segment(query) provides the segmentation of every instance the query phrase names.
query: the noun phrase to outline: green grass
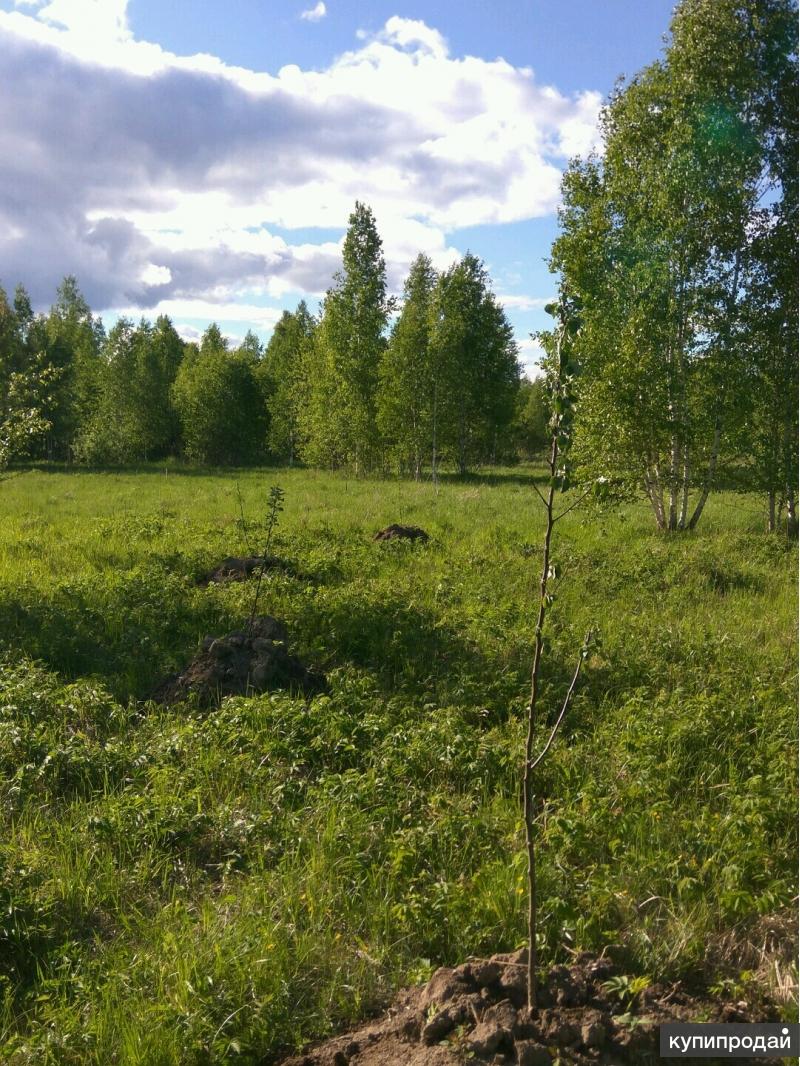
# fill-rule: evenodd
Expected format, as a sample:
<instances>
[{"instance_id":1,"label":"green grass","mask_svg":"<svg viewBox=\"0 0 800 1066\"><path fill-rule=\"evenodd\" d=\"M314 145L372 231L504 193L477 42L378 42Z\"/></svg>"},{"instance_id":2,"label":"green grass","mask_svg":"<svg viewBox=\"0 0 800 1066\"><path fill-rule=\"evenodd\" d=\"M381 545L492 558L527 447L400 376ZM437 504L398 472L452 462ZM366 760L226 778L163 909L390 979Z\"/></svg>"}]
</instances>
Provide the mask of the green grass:
<instances>
[{"instance_id":1,"label":"green grass","mask_svg":"<svg viewBox=\"0 0 800 1066\"><path fill-rule=\"evenodd\" d=\"M295 469L209 473L152 468L128 473L25 472L0 484L0 1062L13 1064L152 1064L257 1063L373 1011L400 984L472 954L513 948L524 941L524 851L518 792L542 519L528 470L440 485L360 481ZM585 629L596 624L603 642L590 661L564 732L540 772L542 960L564 959L570 949L618 944L630 972L712 981L711 945L765 916L785 913L796 892L794 771L796 566L793 547L764 533L761 500L722 494L711 501L697 533L664 538L638 504L591 517L573 511L557 528L555 555L562 569L544 667L544 706L553 710L564 691ZM277 481L287 494L273 546L305 576L272 575L262 591L262 610L287 620L297 652L329 673L332 691L308 704L282 693L228 701L215 713L147 704L146 696L163 676L186 662L203 636L237 627L249 612L253 586L198 587L195 580L223 557L257 547L268 487ZM429 545L374 544L370 535L391 520L421 524L433 535ZM237 482L250 529L241 529Z\"/></svg>"}]
</instances>

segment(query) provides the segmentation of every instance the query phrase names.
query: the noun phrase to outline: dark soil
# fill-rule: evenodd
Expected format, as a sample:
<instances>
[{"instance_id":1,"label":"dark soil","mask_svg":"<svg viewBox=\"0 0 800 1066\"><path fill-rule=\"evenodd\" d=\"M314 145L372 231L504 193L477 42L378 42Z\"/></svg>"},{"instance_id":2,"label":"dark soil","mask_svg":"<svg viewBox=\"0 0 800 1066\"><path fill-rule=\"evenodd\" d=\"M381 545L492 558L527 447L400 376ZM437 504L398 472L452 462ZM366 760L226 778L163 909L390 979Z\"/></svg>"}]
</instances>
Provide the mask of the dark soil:
<instances>
[{"instance_id":1,"label":"dark soil","mask_svg":"<svg viewBox=\"0 0 800 1066\"><path fill-rule=\"evenodd\" d=\"M778 1020L767 1011L752 1009L744 1002L733 1004L693 997L678 984L652 985L631 1000L624 1000L603 986L616 973L611 960L583 953L571 967L553 966L540 990L538 1011L530 1017L526 1005L526 949L512 954L503 954L436 971L427 985L402 991L384 1017L283 1061L282 1066L459 1066L463 1063L490 1063L494 1066L618 1066L658 1062L658 1025L672 1021L743 1022Z\"/></svg>"},{"instance_id":2,"label":"dark soil","mask_svg":"<svg viewBox=\"0 0 800 1066\"><path fill-rule=\"evenodd\" d=\"M288 651L288 633L285 624L267 615L255 618L248 628L220 637L207 636L203 641L201 649L183 672L165 679L153 694L153 699L164 704L180 702L194 695L201 706L216 706L223 697L231 695L249 695L282 687L308 695L324 691L327 686L324 676L308 668L294 655Z\"/></svg>"},{"instance_id":3,"label":"dark soil","mask_svg":"<svg viewBox=\"0 0 800 1066\"><path fill-rule=\"evenodd\" d=\"M420 540L424 542L429 540L429 535L420 527L397 524L392 524L375 534L372 540L379 541L385 541L389 540L402 539L415 541Z\"/></svg>"},{"instance_id":4,"label":"dark soil","mask_svg":"<svg viewBox=\"0 0 800 1066\"><path fill-rule=\"evenodd\" d=\"M213 570L197 582L201 585L220 584L235 581L242 581L256 575L262 566L264 571L280 571L291 574L296 574L294 567L289 563L275 556L266 556L227 557Z\"/></svg>"}]
</instances>

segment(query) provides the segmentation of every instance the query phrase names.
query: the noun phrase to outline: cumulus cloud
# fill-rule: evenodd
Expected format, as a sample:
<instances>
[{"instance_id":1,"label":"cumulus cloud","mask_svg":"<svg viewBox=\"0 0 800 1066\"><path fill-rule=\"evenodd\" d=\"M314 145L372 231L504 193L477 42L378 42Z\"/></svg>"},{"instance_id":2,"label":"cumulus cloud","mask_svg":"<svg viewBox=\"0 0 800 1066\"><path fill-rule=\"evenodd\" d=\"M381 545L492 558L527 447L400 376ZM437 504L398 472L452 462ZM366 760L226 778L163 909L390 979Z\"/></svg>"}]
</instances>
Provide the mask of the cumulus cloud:
<instances>
[{"instance_id":1,"label":"cumulus cloud","mask_svg":"<svg viewBox=\"0 0 800 1066\"><path fill-rule=\"evenodd\" d=\"M314 7L301 12L300 18L307 21L315 22L324 18L327 13L326 5L322 0L318 0Z\"/></svg>"},{"instance_id":2,"label":"cumulus cloud","mask_svg":"<svg viewBox=\"0 0 800 1066\"><path fill-rule=\"evenodd\" d=\"M0 138L0 276L8 286L23 279L40 305L48 301L63 273L76 273L93 307L150 309L207 304L254 307L241 294L261 286L267 297L323 293L340 258L340 243L287 240L287 229L344 226L356 198L372 205L384 241L391 286L396 289L417 251L426 251L440 268L457 257L453 236L461 226L518 221L551 213L557 204L560 173L569 155L586 151L595 143L599 93L568 96L537 82L532 72L504 61L452 56L444 36L422 21L395 17L321 71L285 66L275 75L231 66L209 55L177 56L130 35L125 0L54 0L0 13Z\"/></svg>"}]
</instances>

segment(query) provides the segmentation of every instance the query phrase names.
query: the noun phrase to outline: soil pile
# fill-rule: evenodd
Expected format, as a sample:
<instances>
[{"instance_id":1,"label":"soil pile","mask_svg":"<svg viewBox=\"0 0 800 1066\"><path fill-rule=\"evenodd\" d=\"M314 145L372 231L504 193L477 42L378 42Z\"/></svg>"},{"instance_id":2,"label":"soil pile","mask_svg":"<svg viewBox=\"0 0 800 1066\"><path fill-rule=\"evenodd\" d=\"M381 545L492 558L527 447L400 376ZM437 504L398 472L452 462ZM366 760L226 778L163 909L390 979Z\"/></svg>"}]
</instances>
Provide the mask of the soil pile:
<instances>
[{"instance_id":1,"label":"soil pile","mask_svg":"<svg viewBox=\"0 0 800 1066\"><path fill-rule=\"evenodd\" d=\"M429 540L429 535L420 527L397 524L391 524L374 535L373 540L378 541L383 541L401 539L415 541L419 540L425 542Z\"/></svg>"},{"instance_id":2,"label":"soil pile","mask_svg":"<svg viewBox=\"0 0 800 1066\"><path fill-rule=\"evenodd\" d=\"M292 574L294 570L291 564L275 556L262 556L227 557L211 572L199 580L198 584L203 585L228 583L234 581L243 581L257 574L262 565L264 572L277 570Z\"/></svg>"},{"instance_id":3,"label":"soil pile","mask_svg":"<svg viewBox=\"0 0 800 1066\"><path fill-rule=\"evenodd\" d=\"M255 617L247 628L221 637L208 636L203 640L201 649L184 671L164 680L152 697L158 702L171 704L195 695L201 706L215 706L224 696L253 694L273 689L285 688L311 695L325 690L327 686L324 676L308 668L294 655L288 651L288 632L283 622L269 616Z\"/></svg>"},{"instance_id":4,"label":"soil pile","mask_svg":"<svg viewBox=\"0 0 800 1066\"><path fill-rule=\"evenodd\" d=\"M282 1066L456 1066L465 1063L490 1063L494 1066L567 1066L616 1066L657 1061L659 1024L690 1020L741 1022L770 1020L742 1003L730 1004L693 998L677 985L652 985L634 997L626 997L624 978L615 987L613 962L588 954L579 955L572 967L553 966L539 994L539 1009L531 1018L526 1007L526 949L436 971L427 985L402 992L385 1017L284 1061Z\"/></svg>"}]
</instances>

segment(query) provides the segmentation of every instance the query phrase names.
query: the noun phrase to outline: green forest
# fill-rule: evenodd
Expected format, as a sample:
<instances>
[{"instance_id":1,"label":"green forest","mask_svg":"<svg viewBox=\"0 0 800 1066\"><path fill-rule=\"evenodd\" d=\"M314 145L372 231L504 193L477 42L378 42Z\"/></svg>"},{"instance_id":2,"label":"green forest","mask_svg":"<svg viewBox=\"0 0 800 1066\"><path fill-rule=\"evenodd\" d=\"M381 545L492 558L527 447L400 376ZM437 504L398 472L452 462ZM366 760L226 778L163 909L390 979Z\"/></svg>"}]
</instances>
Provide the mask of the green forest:
<instances>
[{"instance_id":1,"label":"green forest","mask_svg":"<svg viewBox=\"0 0 800 1066\"><path fill-rule=\"evenodd\" d=\"M614 87L601 110L602 149L564 167L557 230L547 261L556 279L535 380L523 375L518 342L484 260L469 251L441 271L420 253L393 295L375 213L360 199L347 220L340 265L318 309L285 310L266 345L251 331L236 348L213 322L197 344L183 340L167 315L104 326L70 274L42 312L10 277L0 307L0 1064L21 1066L654 1066L664 1024L773 1025L768 1062L779 1063L798 1011L797 625L798 357L797 8L792 0L680 0L661 57Z\"/></svg>"},{"instance_id":2,"label":"green forest","mask_svg":"<svg viewBox=\"0 0 800 1066\"><path fill-rule=\"evenodd\" d=\"M417 476L444 463L465 472L477 463L533 456L545 444L547 419L542 386L521 379L513 333L481 261L470 253L439 276L423 254L412 264L400 308L387 292L386 269L373 214L366 205L355 204L344 243L343 264L327 294L318 321L302 300L294 312L285 311L265 348L251 331L233 351L214 322L205 330L200 344L183 343L167 315L137 324L123 317L107 332L84 300L75 278L64 278L49 314L34 316L24 287L18 286L12 302L1 292L4 455L6 462L25 457L95 465L129 465L171 457L217 466L299 461L329 469L351 468L355 473L396 472Z\"/></svg>"}]
</instances>

